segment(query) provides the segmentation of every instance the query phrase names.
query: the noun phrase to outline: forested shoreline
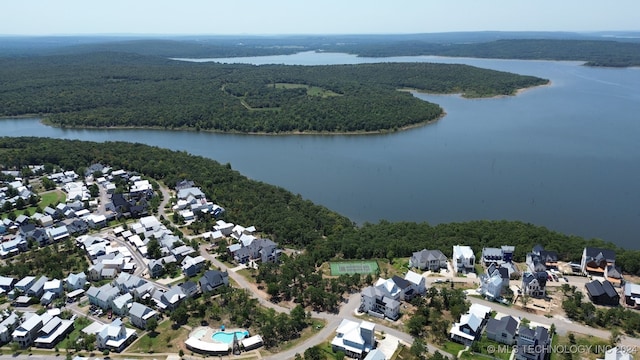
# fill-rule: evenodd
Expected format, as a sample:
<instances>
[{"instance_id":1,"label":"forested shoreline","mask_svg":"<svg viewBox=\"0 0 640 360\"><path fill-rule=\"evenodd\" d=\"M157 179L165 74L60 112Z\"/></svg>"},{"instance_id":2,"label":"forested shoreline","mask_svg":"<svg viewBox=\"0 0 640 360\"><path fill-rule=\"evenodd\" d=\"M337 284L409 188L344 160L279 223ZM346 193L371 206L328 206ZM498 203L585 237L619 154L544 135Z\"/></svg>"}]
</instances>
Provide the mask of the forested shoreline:
<instances>
[{"instance_id":1,"label":"forested shoreline","mask_svg":"<svg viewBox=\"0 0 640 360\"><path fill-rule=\"evenodd\" d=\"M468 97L487 97L515 94L518 89L546 84L549 80L456 64L402 63L316 66L254 65L179 62L158 57L133 54L132 53L100 53L20 58L0 58L0 104L0 116L18 116L26 114L39 114L52 124L63 127L150 127L248 133L324 133L369 132L396 130L432 121L440 117L443 112L439 106L416 98L409 93L396 90L407 88L433 93L460 93Z\"/></svg>"},{"instance_id":2,"label":"forested shoreline","mask_svg":"<svg viewBox=\"0 0 640 360\"><path fill-rule=\"evenodd\" d=\"M424 55L504 59L581 61L590 66L619 67L640 66L640 44L635 37L621 38L604 37L592 34L565 33L501 32L475 32L471 33L384 35L355 35L267 37L237 36L217 37L213 36L169 37L165 39L114 37L79 37L66 39L57 37L33 38L0 38L0 56L14 57L86 54L98 52L119 52L168 58L224 58L281 55L287 55L305 51L340 52L366 57L420 56Z\"/></svg>"},{"instance_id":3,"label":"forested shoreline","mask_svg":"<svg viewBox=\"0 0 640 360\"><path fill-rule=\"evenodd\" d=\"M359 227L347 218L279 187L248 179L227 165L202 157L146 145L120 142L101 143L28 137L10 138L0 138L0 155L2 169L17 169L30 164L56 164L67 170L75 170L81 174L91 163L100 162L118 168L139 172L172 186L184 178L193 179L214 202L226 208L225 221L252 224L283 246L290 246L306 250L303 262L318 265L333 258L358 259L407 257L422 248L439 249L450 256L454 244L466 244L478 252L484 247L497 247L508 244L516 246L515 260L521 261L534 245L542 243L547 249L557 251L563 260L574 261L579 259L585 246L596 246L614 249L617 254L616 263L627 273L640 274L640 251L621 248L609 242L563 234L538 226L517 221L490 221L486 220L432 225L425 223L401 222L393 223L384 221Z\"/></svg>"}]
</instances>

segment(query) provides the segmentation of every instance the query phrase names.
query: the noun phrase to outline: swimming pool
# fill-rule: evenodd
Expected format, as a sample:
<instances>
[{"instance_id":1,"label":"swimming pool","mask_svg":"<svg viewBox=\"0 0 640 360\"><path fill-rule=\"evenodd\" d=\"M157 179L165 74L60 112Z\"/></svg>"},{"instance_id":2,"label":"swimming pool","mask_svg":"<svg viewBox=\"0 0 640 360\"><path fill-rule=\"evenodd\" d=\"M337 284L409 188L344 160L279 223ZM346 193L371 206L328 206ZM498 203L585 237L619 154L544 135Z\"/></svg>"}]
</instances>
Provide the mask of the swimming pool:
<instances>
[{"instance_id":1,"label":"swimming pool","mask_svg":"<svg viewBox=\"0 0 640 360\"><path fill-rule=\"evenodd\" d=\"M213 334L212 337L213 340L219 342L230 344L233 342L234 334L236 335L238 340L242 340L243 339L249 335L249 332L245 330L242 331L228 332L219 331Z\"/></svg>"}]
</instances>

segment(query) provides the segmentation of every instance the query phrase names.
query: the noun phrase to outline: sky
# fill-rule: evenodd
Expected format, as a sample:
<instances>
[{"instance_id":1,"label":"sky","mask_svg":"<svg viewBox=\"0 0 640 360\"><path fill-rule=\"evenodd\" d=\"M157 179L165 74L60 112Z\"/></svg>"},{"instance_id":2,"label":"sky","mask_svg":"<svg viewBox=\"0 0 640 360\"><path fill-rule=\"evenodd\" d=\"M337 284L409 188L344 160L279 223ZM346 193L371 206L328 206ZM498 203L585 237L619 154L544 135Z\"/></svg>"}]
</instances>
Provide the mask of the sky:
<instances>
[{"instance_id":1,"label":"sky","mask_svg":"<svg viewBox=\"0 0 640 360\"><path fill-rule=\"evenodd\" d=\"M236 0L232 1L206 0L1 0L0 5L0 35L61 35L94 34L259 35L308 34L398 34L466 31L572 31L579 32L640 30L640 0L394 0Z\"/></svg>"}]
</instances>

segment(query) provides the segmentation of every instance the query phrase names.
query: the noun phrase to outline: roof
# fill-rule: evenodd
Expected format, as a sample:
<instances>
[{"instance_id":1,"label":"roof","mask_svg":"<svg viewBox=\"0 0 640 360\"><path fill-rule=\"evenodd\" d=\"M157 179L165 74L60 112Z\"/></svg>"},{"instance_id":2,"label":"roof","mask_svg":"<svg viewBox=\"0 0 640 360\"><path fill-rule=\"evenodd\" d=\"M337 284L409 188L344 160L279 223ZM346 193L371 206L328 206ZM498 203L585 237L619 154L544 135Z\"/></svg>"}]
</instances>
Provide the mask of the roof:
<instances>
[{"instance_id":1,"label":"roof","mask_svg":"<svg viewBox=\"0 0 640 360\"><path fill-rule=\"evenodd\" d=\"M425 279L419 274L409 270L405 276L405 280L406 280L412 283L413 284L418 285Z\"/></svg>"},{"instance_id":2,"label":"roof","mask_svg":"<svg viewBox=\"0 0 640 360\"><path fill-rule=\"evenodd\" d=\"M459 245L454 245L453 248L453 254L454 258L461 257L467 258L471 258L475 256L474 255L473 251L469 246Z\"/></svg>"},{"instance_id":3,"label":"roof","mask_svg":"<svg viewBox=\"0 0 640 360\"><path fill-rule=\"evenodd\" d=\"M515 335L518 325L518 321L511 316L504 316L498 320L493 318L489 319L486 326L486 330L489 332L496 333L500 332L505 331L511 334Z\"/></svg>"},{"instance_id":4,"label":"roof","mask_svg":"<svg viewBox=\"0 0 640 360\"><path fill-rule=\"evenodd\" d=\"M502 257L502 249L498 248L483 248L482 252L482 256L485 257Z\"/></svg>"},{"instance_id":5,"label":"roof","mask_svg":"<svg viewBox=\"0 0 640 360\"><path fill-rule=\"evenodd\" d=\"M386 360L386 358L384 354L381 350L377 349L375 349L370 352L367 355L364 359L365 360Z\"/></svg>"},{"instance_id":6,"label":"roof","mask_svg":"<svg viewBox=\"0 0 640 360\"><path fill-rule=\"evenodd\" d=\"M129 310L129 315L144 319L144 318L152 316L156 314L156 311L142 304L137 302L133 302L131 307Z\"/></svg>"},{"instance_id":7,"label":"roof","mask_svg":"<svg viewBox=\"0 0 640 360\"><path fill-rule=\"evenodd\" d=\"M411 286L411 283L405 279L402 278L396 275L394 275L391 280L395 283L395 285L401 289L405 289Z\"/></svg>"},{"instance_id":8,"label":"roof","mask_svg":"<svg viewBox=\"0 0 640 360\"><path fill-rule=\"evenodd\" d=\"M597 280L592 280L594 281L584 284L590 296L594 297L598 297L604 295L608 296L610 298L614 298L619 295L613 286L612 283L607 280L601 282Z\"/></svg>"},{"instance_id":9,"label":"roof","mask_svg":"<svg viewBox=\"0 0 640 360\"><path fill-rule=\"evenodd\" d=\"M599 258L603 258L609 262L615 262L616 255L614 250L600 248L590 247L586 247L584 250L587 258L597 259Z\"/></svg>"}]
</instances>

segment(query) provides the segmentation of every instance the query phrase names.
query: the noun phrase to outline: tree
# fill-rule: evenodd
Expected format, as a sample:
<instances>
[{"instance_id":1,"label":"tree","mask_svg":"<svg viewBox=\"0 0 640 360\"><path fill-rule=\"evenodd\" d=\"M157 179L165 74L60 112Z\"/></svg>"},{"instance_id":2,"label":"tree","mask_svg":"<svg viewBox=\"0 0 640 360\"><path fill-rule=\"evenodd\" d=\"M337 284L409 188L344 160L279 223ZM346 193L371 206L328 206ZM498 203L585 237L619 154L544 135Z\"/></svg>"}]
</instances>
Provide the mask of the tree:
<instances>
[{"instance_id":1,"label":"tree","mask_svg":"<svg viewBox=\"0 0 640 360\"><path fill-rule=\"evenodd\" d=\"M155 237L151 237L148 242L147 245L147 250L150 257L154 259L158 259L162 257L162 253L160 245L158 241Z\"/></svg>"},{"instance_id":2,"label":"tree","mask_svg":"<svg viewBox=\"0 0 640 360\"><path fill-rule=\"evenodd\" d=\"M145 328L148 332L149 331L154 335L156 334L155 331L158 325L158 321L157 321L156 317L151 317L147 322Z\"/></svg>"},{"instance_id":3,"label":"tree","mask_svg":"<svg viewBox=\"0 0 640 360\"><path fill-rule=\"evenodd\" d=\"M421 360L425 359L425 355L428 351L426 346L424 342L421 338L416 338L410 348L410 353L420 360Z\"/></svg>"},{"instance_id":4,"label":"tree","mask_svg":"<svg viewBox=\"0 0 640 360\"><path fill-rule=\"evenodd\" d=\"M186 309L184 305L180 305L178 308L171 313L170 318L176 325L182 325L186 323L189 317Z\"/></svg>"},{"instance_id":5,"label":"tree","mask_svg":"<svg viewBox=\"0 0 640 360\"><path fill-rule=\"evenodd\" d=\"M304 360L325 360L321 351L316 345L305 350L304 355Z\"/></svg>"},{"instance_id":6,"label":"tree","mask_svg":"<svg viewBox=\"0 0 640 360\"><path fill-rule=\"evenodd\" d=\"M409 333L415 337L418 337L422 335L424 327L427 323L427 319L424 315L420 314L412 316L407 323L407 326Z\"/></svg>"}]
</instances>

